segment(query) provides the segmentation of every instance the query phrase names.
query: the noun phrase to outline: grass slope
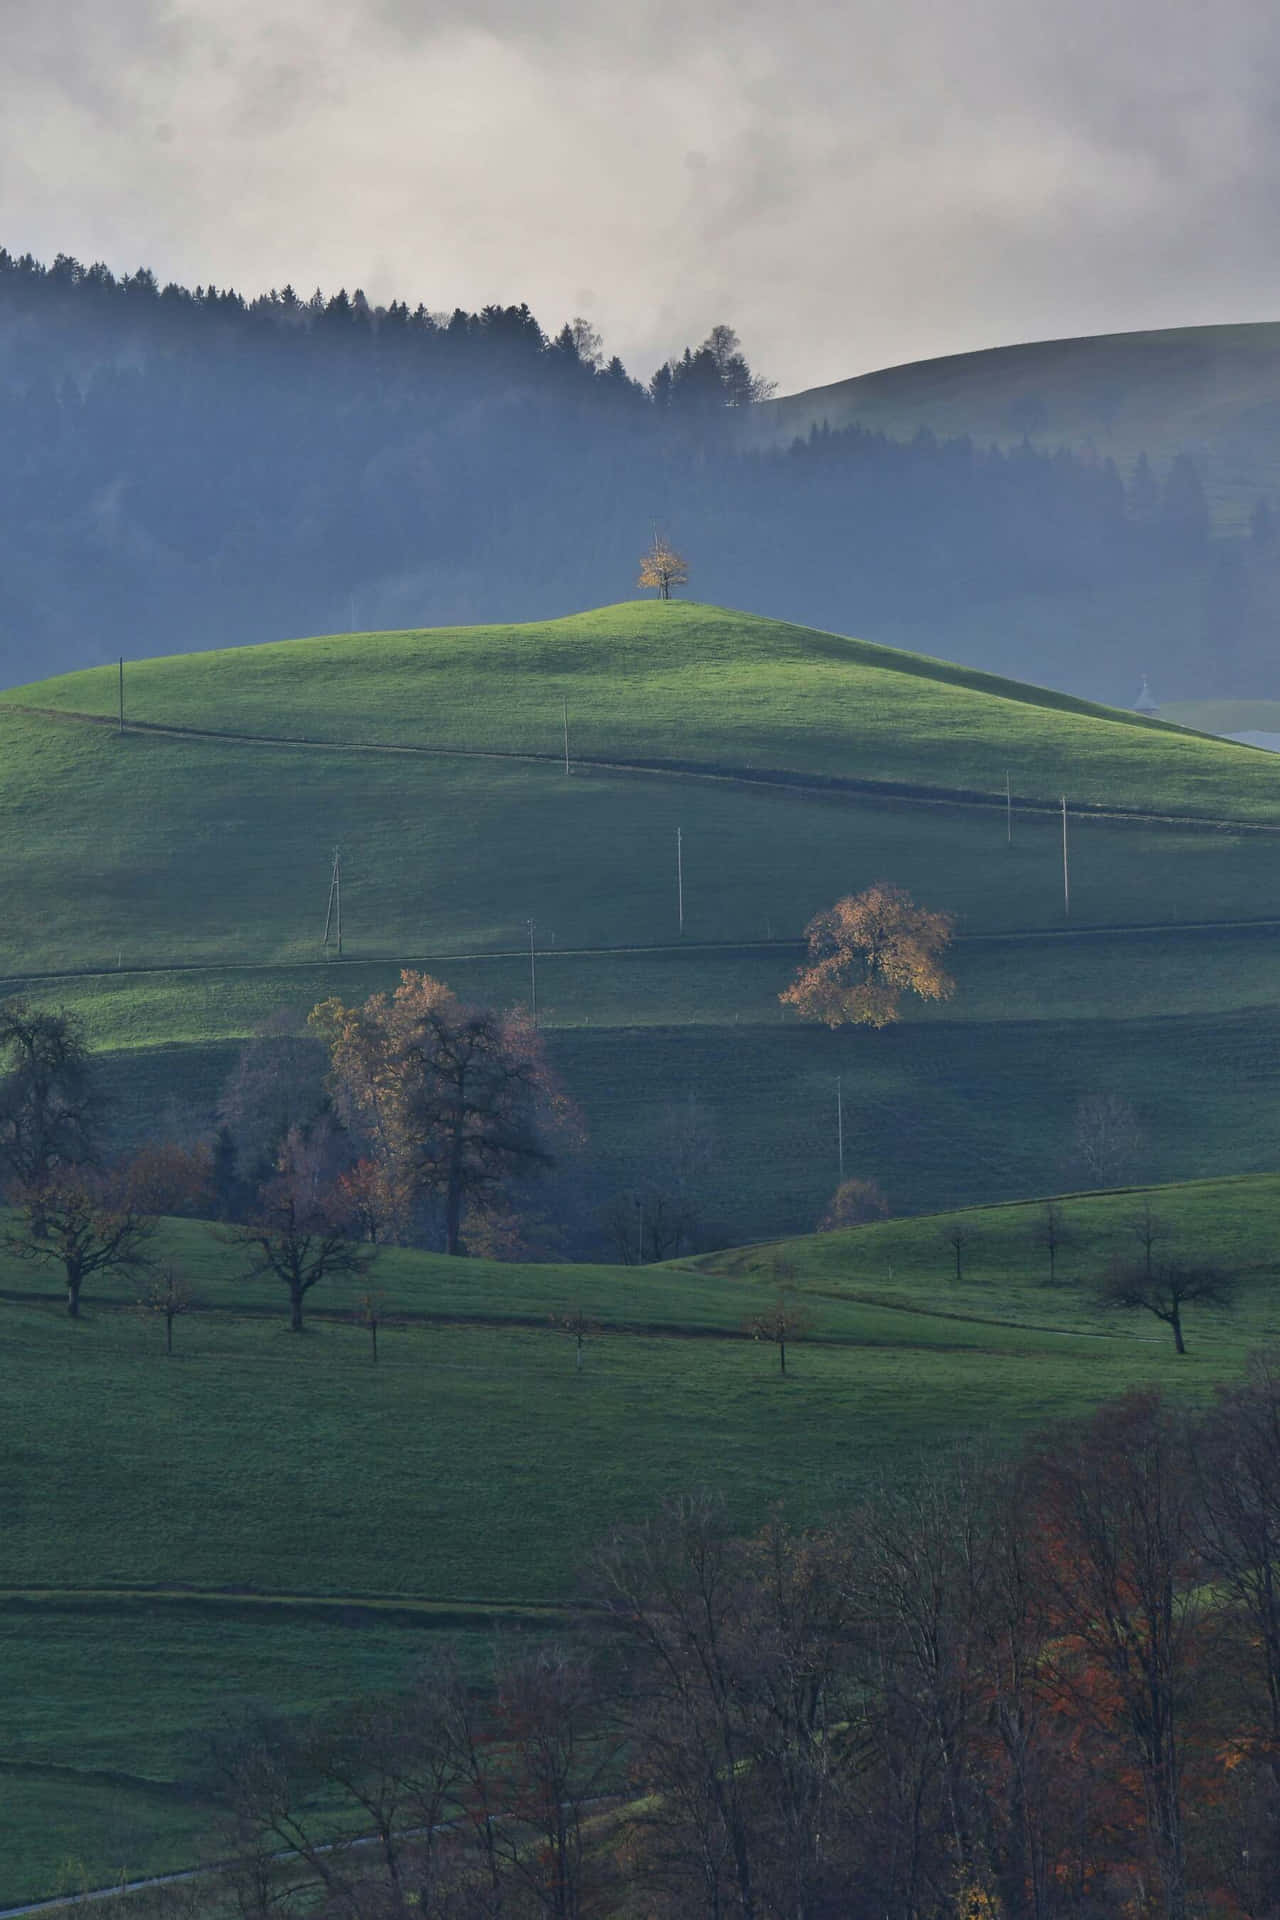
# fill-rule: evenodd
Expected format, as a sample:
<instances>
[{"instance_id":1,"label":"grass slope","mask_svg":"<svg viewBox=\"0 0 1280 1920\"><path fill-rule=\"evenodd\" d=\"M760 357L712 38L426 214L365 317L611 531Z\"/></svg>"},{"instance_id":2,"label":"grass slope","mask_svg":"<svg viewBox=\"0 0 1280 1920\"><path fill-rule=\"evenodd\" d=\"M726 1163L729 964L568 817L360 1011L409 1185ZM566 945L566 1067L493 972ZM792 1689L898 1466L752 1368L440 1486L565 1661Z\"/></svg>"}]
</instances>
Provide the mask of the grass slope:
<instances>
[{"instance_id":1,"label":"grass slope","mask_svg":"<svg viewBox=\"0 0 1280 1920\"><path fill-rule=\"evenodd\" d=\"M155 724L258 734L256 741L109 728L74 717L108 710L116 689L105 670L70 676L0 702L0 872L9 909L0 934L3 976L83 1011L134 1130L154 1126L173 1093L207 1115L237 1040L278 1004L305 1009L333 990L352 1000L393 982L399 965L423 964L465 992L504 1004L527 996L527 918L537 920L541 1015L559 1064L587 1116L604 1183L635 1182L660 1148L671 1105L693 1094L710 1113L719 1148L706 1211L727 1239L810 1227L830 1190L833 1081L842 1072L859 1169L879 1175L900 1209L1037 1191L1060 1180L1075 1098L1102 1085L1134 1098L1152 1135L1151 1169L1167 1176L1269 1165L1279 1152L1272 936L1243 930L1093 940L1078 929L1280 919L1280 764L1267 755L853 641L697 606L643 604L518 629L339 637L148 663L129 670L130 716ZM784 1017L777 1003L807 918L833 898L883 876L959 916L958 997L886 1034L829 1036ZM945 802L955 787L1002 789L1007 765L1016 791L1235 819L1231 827L1072 816L1072 937L1001 943L990 935L1063 932L1060 820L1021 807L1009 848L1002 809ZM796 778L873 778L933 791L932 805L830 788L699 778L751 764ZM573 739L606 757L667 758L694 773L580 766L569 779L553 756L567 698ZM343 846L346 963L324 965L319 937L333 844ZM354 751L346 741L478 742L476 755ZM683 831L686 919L679 937L673 872L676 830ZM500 743L550 753L544 761L500 758Z\"/></svg>"},{"instance_id":2,"label":"grass slope","mask_svg":"<svg viewBox=\"0 0 1280 1920\"><path fill-rule=\"evenodd\" d=\"M1003 795L1007 772L1019 797L1052 805L1065 790L1075 805L1236 819L1276 820L1280 770L1241 749L1059 694L908 653L755 616L688 603L634 602L554 621L515 626L336 636L136 663L127 672L128 715L140 725L197 727L347 744L359 742L537 754L556 760L562 752L564 702L568 701L572 751L581 757L901 784L915 790ZM110 716L116 711L116 673L104 666L0 695L0 703Z\"/></svg>"},{"instance_id":3,"label":"grass slope","mask_svg":"<svg viewBox=\"0 0 1280 1920\"><path fill-rule=\"evenodd\" d=\"M1274 1238L1280 1176L1160 1191L1149 1197L1173 1248L1235 1263L1246 1281L1239 1315L1191 1317L1189 1358L1179 1361L1156 1324L1098 1319L1080 1283L1131 1240L1139 1195L1076 1196L1063 1207L1073 1239L1056 1288L1045 1286L1036 1205L969 1210L965 1280L953 1282L946 1218L906 1221L653 1269L507 1267L390 1253L378 1277L401 1321L385 1334L377 1368L342 1291L316 1292L312 1331L293 1339L272 1290L238 1280L229 1253L205 1227L173 1223L166 1248L197 1288L206 1311L178 1326L175 1358L165 1360L160 1329L130 1311L127 1287L98 1290L77 1326L60 1314L48 1280L0 1259L0 1323L9 1356L2 1402L9 1480L0 1561L0 1684L7 1699L5 1789L0 1805L0 1899L191 1860L212 1831L199 1737L239 1695L300 1709L397 1679L441 1628L460 1632L470 1660L511 1610L564 1597L595 1540L671 1492L701 1483L723 1489L736 1520L750 1526L778 1502L795 1522L841 1511L872 1480L976 1439L1004 1448L1043 1419L1087 1410L1102 1395L1148 1381L1200 1398L1278 1327ZM773 1293L777 1260L791 1266L814 1323L782 1379L772 1352L738 1336L742 1317ZM600 1323L581 1372L549 1316L580 1304Z\"/></svg>"},{"instance_id":4,"label":"grass slope","mask_svg":"<svg viewBox=\"0 0 1280 1920\"><path fill-rule=\"evenodd\" d=\"M1127 466L1143 449L1163 468L1177 451L1190 450L1206 470L1208 489L1225 525L1243 523L1259 493L1276 495L1280 477L1274 423L1280 398L1280 323L1261 323L1159 330L1020 344L888 368L770 402L759 410L758 428L771 437L788 439L825 419L835 426L857 423L904 439L925 427L944 437L966 434L983 443L1017 444L1027 433L1037 445L1092 447Z\"/></svg>"}]
</instances>

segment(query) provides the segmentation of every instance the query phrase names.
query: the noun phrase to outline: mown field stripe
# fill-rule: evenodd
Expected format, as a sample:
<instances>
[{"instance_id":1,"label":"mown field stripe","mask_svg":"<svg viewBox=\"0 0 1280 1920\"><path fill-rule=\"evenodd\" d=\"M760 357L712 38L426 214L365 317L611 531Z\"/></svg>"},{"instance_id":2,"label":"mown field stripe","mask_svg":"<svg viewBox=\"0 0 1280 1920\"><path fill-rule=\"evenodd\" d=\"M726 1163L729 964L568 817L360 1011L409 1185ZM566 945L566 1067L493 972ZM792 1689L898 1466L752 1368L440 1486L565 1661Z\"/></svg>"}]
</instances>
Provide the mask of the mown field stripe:
<instances>
[{"instance_id":1,"label":"mown field stripe","mask_svg":"<svg viewBox=\"0 0 1280 1920\"><path fill-rule=\"evenodd\" d=\"M761 788L825 796L845 794L918 806L1005 811L1009 797L992 789L949 788L862 779L841 775L804 774L784 769L757 769L673 759L628 759L578 754L573 764L596 771ZM468 748L391 742L335 740L202 728L182 724L131 721L127 731L167 738L188 738L232 745L311 750L334 754L359 753L559 765L561 754L533 749ZM1280 825L1232 816L1210 816L1187 812L1164 812L1079 801L1071 809L1078 818L1201 828L1280 835ZM119 723L109 715L7 702L6 710L34 717L115 730ZM1013 794L1014 811L1052 818L1059 810L1054 801Z\"/></svg>"},{"instance_id":2,"label":"mown field stripe","mask_svg":"<svg viewBox=\"0 0 1280 1920\"><path fill-rule=\"evenodd\" d=\"M528 960L528 946L467 950L446 950L408 954L365 952L321 959L188 961L165 960L128 966L25 970L0 975L0 990L11 991L27 985L73 981L148 979L172 974L199 976L313 972L324 973L375 966L411 968L448 963L468 964ZM1168 922L1098 923L1047 928L1031 928L955 934L952 944L956 948L1029 944L1084 944L1121 938L1280 932L1280 917L1270 917ZM751 941L690 940L683 942L540 948L538 957L551 961L681 957L800 953L806 943L797 937Z\"/></svg>"}]
</instances>

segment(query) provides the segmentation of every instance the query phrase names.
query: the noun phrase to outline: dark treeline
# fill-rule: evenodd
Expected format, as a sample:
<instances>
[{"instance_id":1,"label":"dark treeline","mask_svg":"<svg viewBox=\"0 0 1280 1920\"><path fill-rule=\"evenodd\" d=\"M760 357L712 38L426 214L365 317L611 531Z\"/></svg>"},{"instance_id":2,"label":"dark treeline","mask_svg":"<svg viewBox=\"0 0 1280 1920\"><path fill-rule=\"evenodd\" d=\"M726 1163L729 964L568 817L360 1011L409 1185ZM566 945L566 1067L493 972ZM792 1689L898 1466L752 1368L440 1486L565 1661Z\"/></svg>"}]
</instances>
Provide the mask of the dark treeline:
<instances>
[{"instance_id":1,"label":"dark treeline","mask_svg":"<svg viewBox=\"0 0 1280 1920\"><path fill-rule=\"evenodd\" d=\"M799 1533L777 1520L752 1540L736 1539L714 1500L681 1498L646 1524L621 1528L597 1553L584 1586L583 1628L558 1644L538 1634L499 1650L493 1676L466 1685L450 1658L434 1659L405 1691L306 1720L255 1711L230 1719L210 1755L242 1915L278 1911L282 1851L325 1916L388 1920L406 1915L731 1916L807 1920L1097 1920L1107 1916L1275 1916L1280 1910L1280 1601L1273 1574L1280 1538L1280 1374L1263 1358L1207 1412L1190 1417L1141 1392L1104 1406L1091 1422L1039 1435L1015 1465L961 1464L865 1500L841 1525ZM326 1850L336 1820L367 1841Z\"/></svg>"},{"instance_id":2,"label":"dark treeline","mask_svg":"<svg viewBox=\"0 0 1280 1920\"><path fill-rule=\"evenodd\" d=\"M817 432L788 449L750 451L740 427L765 391L725 326L639 384L581 320L547 336L525 305L439 315L398 302L373 309L360 293L302 299L288 287L249 301L229 289L161 287L145 269L125 278L61 257L50 267L0 254L0 671L12 682L93 660L339 629L541 617L632 595L638 554L656 520L693 560L695 596L870 635L886 616L935 621L941 650L956 611L1028 592L1058 594L1177 576L1205 600L1200 646L1212 653L1223 630L1241 682L1252 672L1259 593L1250 569L1270 544L1269 519L1224 556L1212 541L1196 467L1186 455L1158 475L1143 461L1124 478L1110 462L1020 448L1007 453L921 434L907 446L855 429ZM1133 662L1115 663L1111 639L1099 659L1128 682L1138 667L1203 681L1204 658L1162 661L1138 631ZM1030 677L1088 677L1090 662L1027 659Z\"/></svg>"}]
</instances>

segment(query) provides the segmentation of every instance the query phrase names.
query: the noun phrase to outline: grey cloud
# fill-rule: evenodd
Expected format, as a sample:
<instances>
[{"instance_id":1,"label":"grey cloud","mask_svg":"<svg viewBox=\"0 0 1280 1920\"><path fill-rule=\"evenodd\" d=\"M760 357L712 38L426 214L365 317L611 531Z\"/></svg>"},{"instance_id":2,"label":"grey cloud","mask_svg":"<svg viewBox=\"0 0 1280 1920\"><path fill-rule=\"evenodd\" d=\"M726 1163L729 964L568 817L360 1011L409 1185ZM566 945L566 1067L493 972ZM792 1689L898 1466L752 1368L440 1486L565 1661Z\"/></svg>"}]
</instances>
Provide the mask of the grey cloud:
<instances>
[{"instance_id":1,"label":"grey cloud","mask_svg":"<svg viewBox=\"0 0 1280 1920\"><path fill-rule=\"evenodd\" d=\"M793 1L661 0L531 7L509 0L126 0L68 11L9 0L0 135L0 242L50 255L59 248L194 281L349 285L442 306L527 297L548 326L589 305L610 346L642 370L724 317L739 327L753 361L794 388L903 358L1040 335L1267 315L1277 305L1272 236L1280 163L1280 31L1260 4L1141 0L991 0L976 9L932 0Z\"/></svg>"}]
</instances>

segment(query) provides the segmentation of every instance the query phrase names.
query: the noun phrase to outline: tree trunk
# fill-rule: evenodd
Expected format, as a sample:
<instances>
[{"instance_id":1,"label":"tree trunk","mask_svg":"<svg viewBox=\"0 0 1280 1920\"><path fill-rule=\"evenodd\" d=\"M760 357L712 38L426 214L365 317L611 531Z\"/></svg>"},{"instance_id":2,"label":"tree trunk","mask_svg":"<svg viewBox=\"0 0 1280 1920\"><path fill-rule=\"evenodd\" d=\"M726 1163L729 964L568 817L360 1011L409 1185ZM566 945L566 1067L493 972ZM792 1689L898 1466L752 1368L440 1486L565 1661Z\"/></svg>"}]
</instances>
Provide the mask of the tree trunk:
<instances>
[{"instance_id":1,"label":"tree trunk","mask_svg":"<svg viewBox=\"0 0 1280 1920\"><path fill-rule=\"evenodd\" d=\"M1176 1353L1180 1355L1185 1355L1187 1351L1183 1336L1179 1310L1175 1307L1171 1316L1170 1321L1174 1336Z\"/></svg>"},{"instance_id":2,"label":"tree trunk","mask_svg":"<svg viewBox=\"0 0 1280 1920\"><path fill-rule=\"evenodd\" d=\"M79 1313L80 1292L82 1279L78 1271L67 1268L67 1311L70 1317L78 1319Z\"/></svg>"},{"instance_id":3,"label":"tree trunk","mask_svg":"<svg viewBox=\"0 0 1280 1920\"><path fill-rule=\"evenodd\" d=\"M166 1330L166 1354L171 1357L173 1349L173 1321L174 1317L171 1312L166 1312L165 1318Z\"/></svg>"},{"instance_id":4,"label":"tree trunk","mask_svg":"<svg viewBox=\"0 0 1280 1920\"><path fill-rule=\"evenodd\" d=\"M446 1254L455 1255L459 1252L462 1195L460 1180L451 1176L446 1202Z\"/></svg>"},{"instance_id":5,"label":"tree trunk","mask_svg":"<svg viewBox=\"0 0 1280 1920\"><path fill-rule=\"evenodd\" d=\"M786 1371L786 1352L785 1341L779 1341L780 1365L780 1372L785 1375Z\"/></svg>"},{"instance_id":6,"label":"tree trunk","mask_svg":"<svg viewBox=\"0 0 1280 1920\"><path fill-rule=\"evenodd\" d=\"M291 1307L290 1330L299 1334L303 1329L303 1288L296 1282L290 1282L290 1303Z\"/></svg>"}]
</instances>

